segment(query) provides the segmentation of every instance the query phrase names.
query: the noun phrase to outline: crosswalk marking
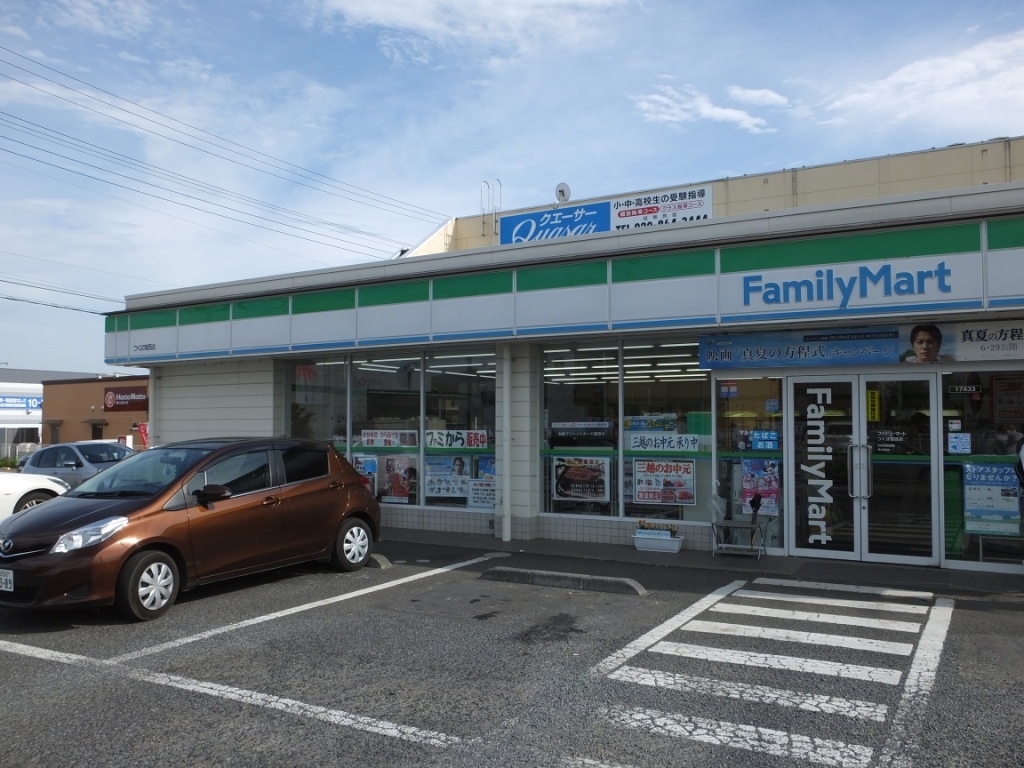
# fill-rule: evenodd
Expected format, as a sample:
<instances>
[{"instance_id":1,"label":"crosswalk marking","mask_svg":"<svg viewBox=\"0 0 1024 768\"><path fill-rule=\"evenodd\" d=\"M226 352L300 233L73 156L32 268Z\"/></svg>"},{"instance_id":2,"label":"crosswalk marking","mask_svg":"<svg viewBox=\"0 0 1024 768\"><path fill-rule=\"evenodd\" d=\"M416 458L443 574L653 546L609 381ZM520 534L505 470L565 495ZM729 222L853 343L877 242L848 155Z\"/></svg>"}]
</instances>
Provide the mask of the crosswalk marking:
<instances>
[{"instance_id":1,"label":"crosswalk marking","mask_svg":"<svg viewBox=\"0 0 1024 768\"><path fill-rule=\"evenodd\" d=\"M710 612L716 612L797 621L826 623L861 627L898 632L917 633L921 630L922 623L880 619L874 619L838 614L777 609L729 603L720 603L711 607Z\"/></svg>"},{"instance_id":2,"label":"crosswalk marking","mask_svg":"<svg viewBox=\"0 0 1024 768\"><path fill-rule=\"evenodd\" d=\"M902 678L902 671L895 669L856 665L773 654L744 652L733 649L712 648L704 646L662 641L649 648L651 652L680 656L714 662L755 667L759 668L810 673L820 675L863 680L897 686Z\"/></svg>"},{"instance_id":3,"label":"crosswalk marking","mask_svg":"<svg viewBox=\"0 0 1024 768\"><path fill-rule=\"evenodd\" d=\"M851 718L885 722L888 711L887 705L867 701L828 696L759 685L697 677L658 670L640 668L627 665L613 672L609 677L615 680L689 693L735 699L753 703L770 704L794 708L809 712L840 715Z\"/></svg>"},{"instance_id":4,"label":"crosswalk marking","mask_svg":"<svg viewBox=\"0 0 1024 768\"><path fill-rule=\"evenodd\" d=\"M822 647L839 647L848 649L907 656L913 652L914 645L907 643L899 643L860 637L779 629L732 623L692 620L680 629L687 631L726 635L814 645Z\"/></svg>"},{"instance_id":5,"label":"crosswalk marking","mask_svg":"<svg viewBox=\"0 0 1024 768\"><path fill-rule=\"evenodd\" d=\"M632 728L669 736L683 737L693 741L770 754L777 757L804 759L817 764L842 768L867 768L871 763L874 751L869 747L846 744L842 742L793 734L778 730L688 716L637 707L608 707L599 713L613 723Z\"/></svg>"},{"instance_id":6,"label":"crosswalk marking","mask_svg":"<svg viewBox=\"0 0 1024 768\"><path fill-rule=\"evenodd\" d=\"M754 584L760 584L799 589L811 589L821 591L837 591L877 595L890 597L911 598L926 600L934 600L934 593L930 592L858 585L817 582L760 577L754 580Z\"/></svg>"},{"instance_id":7,"label":"crosswalk marking","mask_svg":"<svg viewBox=\"0 0 1024 768\"><path fill-rule=\"evenodd\" d=\"M830 598L823 598L805 595L795 595L742 589L734 592L734 596L764 600L813 604L822 607L826 606L864 610L896 612L924 615L928 613L929 607L922 605L850 600Z\"/></svg>"},{"instance_id":8,"label":"crosswalk marking","mask_svg":"<svg viewBox=\"0 0 1024 768\"><path fill-rule=\"evenodd\" d=\"M868 746L743 724L639 707L613 706L600 711L608 721L631 729L842 768L913 768L913 756L951 618L953 601L936 598L929 592L758 577L753 583L766 589L748 589L749 582L735 582L712 593L596 665L591 672L619 682L682 693L696 702L711 696L751 705L751 715L763 720L766 707L779 706L827 717L844 717L865 723L850 730L871 742L865 721L889 726ZM821 648L859 651L910 658L909 669L841 663L812 658L676 642L683 633L702 633L760 642L806 644ZM715 664L755 668L761 674L795 673L793 689L727 679L744 673L723 671L722 680L665 669L648 668L632 661L646 652L689 659L703 670ZM808 674L889 686L900 698L897 705L829 695L829 686L843 685L814 679ZM880 633L901 633L912 642L899 642L837 632L812 632L789 628L786 622L866 629ZM827 593L848 593L850 597L827 597ZM875 691L886 701L889 695L881 687ZM665 660L651 667L669 667L672 662Z\"/></svg>"}]
</instances>

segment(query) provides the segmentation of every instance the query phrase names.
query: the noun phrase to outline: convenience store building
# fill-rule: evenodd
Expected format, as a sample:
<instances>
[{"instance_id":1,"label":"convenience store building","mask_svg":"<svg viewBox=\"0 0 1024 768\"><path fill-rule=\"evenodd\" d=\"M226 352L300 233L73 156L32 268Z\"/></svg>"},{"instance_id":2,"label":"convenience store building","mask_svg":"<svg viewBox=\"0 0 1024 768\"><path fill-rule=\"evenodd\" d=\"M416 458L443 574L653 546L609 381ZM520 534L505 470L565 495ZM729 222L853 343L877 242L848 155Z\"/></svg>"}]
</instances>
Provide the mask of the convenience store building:
<instances>
[{"instance_id":1,"label":"convenience store building","mask_svg":"<svg viewBox=\"0 0 1024 768\"><path fill-rule=\"evenodd\" d=\"M715 519L746 520L756 497L768 555L861 560L1024 573L1020 489L1013 453L1024 423L1024 137L591 199L552 204L454 219L414 250L390 261L131 296L124 311L107 317L106 362L149 369L150 444L209 435L292 435L331 439L372 482L382 501L384 526L489 534L508 540L539 538L631 544L639 519L675 525L688 549L713 549Z\"/></svg>"}]
</instances>

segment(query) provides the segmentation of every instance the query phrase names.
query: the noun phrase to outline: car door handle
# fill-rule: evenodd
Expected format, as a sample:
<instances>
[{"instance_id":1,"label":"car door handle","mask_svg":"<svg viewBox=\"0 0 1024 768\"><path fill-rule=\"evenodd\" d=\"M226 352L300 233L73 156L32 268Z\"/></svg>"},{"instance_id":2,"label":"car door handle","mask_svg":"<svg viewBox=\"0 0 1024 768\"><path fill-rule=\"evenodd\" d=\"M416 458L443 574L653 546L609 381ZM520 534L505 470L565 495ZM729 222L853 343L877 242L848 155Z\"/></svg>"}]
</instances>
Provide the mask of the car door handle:
<instances>
[{"instance_id":1,"label":"car door handle","mask_svg":"<svg viewBox=\"0 0 1024 768\"><path fill-rule=\"evenodd\" d=\"M279 499L275 496L269 496L264 498L262 502L261 502L263 506L273 506L279 504Z\"/></svg>"}]
</instances>

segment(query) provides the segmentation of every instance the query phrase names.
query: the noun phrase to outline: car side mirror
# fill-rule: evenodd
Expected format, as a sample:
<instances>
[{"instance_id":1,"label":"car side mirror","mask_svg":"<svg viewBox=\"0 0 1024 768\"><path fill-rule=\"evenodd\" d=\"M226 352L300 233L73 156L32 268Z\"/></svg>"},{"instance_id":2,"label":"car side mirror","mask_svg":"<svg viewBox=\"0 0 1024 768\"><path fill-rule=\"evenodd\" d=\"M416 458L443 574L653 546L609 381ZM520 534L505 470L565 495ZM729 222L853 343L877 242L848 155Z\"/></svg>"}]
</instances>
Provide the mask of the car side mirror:
<instances>
[{"instance_id":1,"label":"car side mirror","mask_svg":"<svg viewBox=\"0 0 1024 768\"><path fill-rule=\"evenodd\" d=\"M193 492L193 495L196 499L198 503L205 505L211 502L231 498L232 492L229 487L222 485L215 485L211 484Z\"/></svg>"}]
</instances>

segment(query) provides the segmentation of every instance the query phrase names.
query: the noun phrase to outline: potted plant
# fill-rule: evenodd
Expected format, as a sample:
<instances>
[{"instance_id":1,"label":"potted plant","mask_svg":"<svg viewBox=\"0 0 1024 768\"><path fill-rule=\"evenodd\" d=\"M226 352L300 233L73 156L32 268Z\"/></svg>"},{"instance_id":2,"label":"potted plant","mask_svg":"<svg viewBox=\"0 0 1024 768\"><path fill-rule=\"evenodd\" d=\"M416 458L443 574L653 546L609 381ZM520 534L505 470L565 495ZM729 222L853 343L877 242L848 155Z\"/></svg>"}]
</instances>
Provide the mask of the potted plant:
<instances>
[{"instance_id":1,"label":"potted plant","mask_svg":"<svg viewBox=\"0 0 1024 768\"><path fill-rule=\"evenodd\" d=\"M637 522L636 529L632 538L636 549L644 551L679 552L682 545L682 538L678 534L678 526L668 523L655 523L642 519Z\"/></svg>"}]
</instances>

